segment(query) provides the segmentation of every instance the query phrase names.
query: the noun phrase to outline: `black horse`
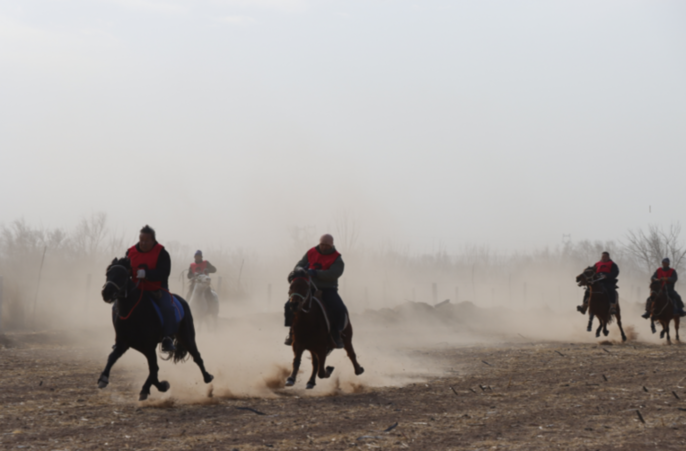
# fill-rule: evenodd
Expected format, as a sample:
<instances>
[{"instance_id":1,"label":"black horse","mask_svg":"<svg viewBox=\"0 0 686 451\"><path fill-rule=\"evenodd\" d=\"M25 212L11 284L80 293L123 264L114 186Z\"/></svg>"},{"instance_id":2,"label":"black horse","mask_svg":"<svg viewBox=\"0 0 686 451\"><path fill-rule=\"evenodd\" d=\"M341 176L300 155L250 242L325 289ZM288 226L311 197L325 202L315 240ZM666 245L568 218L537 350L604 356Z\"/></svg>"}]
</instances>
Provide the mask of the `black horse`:
<instances>
[{"instance_id":1,"label":"black horse","mask_svg":"<svg viewBox=\"0 0 686 451\"><path fill-rule=\"evenodd\" d=\"M148 361L149 373L140 393L139 400L146 400L150 393L150 388L152 384L161 392L166 392L171 385L166 381L159 381L156 348L163 338L162 327L152 300L148 298L151 294L138 289L131 278L131 266L128 258L116 259L108 266L106 273L106 283L102 291L103 300L108 303L115 302L113 321L116 334L115 346L108 358L107 365L98 380L99 389L105 388L109 382L109 374L113 365L130 347L144 354ZM210 383L214 377L207 372L195 342L195 332L192 315L188 303L178 295L174 295L184 308L185 314L179 325L175 338L175 351L168 356L176 363L185 360L189 352L202 372L204 383Z\"/></svg>"},{"instance_id":2,"label":"black horse","mask_svg":"<svg viewBox=\"0 0 686 451\"><path fill-rule=\"evenodd\" d=\"M586 287L589 293L588 306L589 321L587 327L588 332L592 332L592 324L595 317L597 317L600 323L596 331L596 337L600 337L601 330L606 337L609 333L607 326L612 320L613 315L616 319L620 330L622 341L626 341L626 336L623 330L619 303L618 301L616 307L616 312L612 313L611 308L613 293L609 292L606 286L603 282L604 278L603 274L597 274L594 267L588 267L575 279L579 286Z\"/></svg>"}]
</instances>

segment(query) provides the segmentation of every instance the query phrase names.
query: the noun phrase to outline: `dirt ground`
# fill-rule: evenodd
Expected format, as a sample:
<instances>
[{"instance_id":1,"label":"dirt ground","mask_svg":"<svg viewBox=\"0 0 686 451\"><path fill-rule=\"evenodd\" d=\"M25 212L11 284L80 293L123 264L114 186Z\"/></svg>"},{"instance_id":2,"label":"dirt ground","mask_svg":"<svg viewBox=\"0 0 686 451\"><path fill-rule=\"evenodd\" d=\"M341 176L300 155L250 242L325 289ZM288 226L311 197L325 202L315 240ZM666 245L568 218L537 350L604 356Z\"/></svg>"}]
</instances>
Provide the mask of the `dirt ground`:
<instances>
[{"instance_id":1,"label":"dirt ground","mask_svg":"<svg viewBox=\"0 0 686 451\"><path fill-rule=\"evenodd\" d=\"M686 448L686 376L683 347L631 342L624 344L611 343L530 342L524 337L497 345L408 350L409 356L419 362L430 359L443 368L436 377L398 387L366 387L363 374L360 385L350 392L336 390L325 393L301 389L306 375L301 373L299 388L287 389L274 385L271 397L244 397L215 393L207 386L207 395L181 401L153 390L151 400L137 403L137 387L143 382L124 367L117 372L118 383L99 391L95 384L105 358L93 359L89 346L70 339L66 333L13 333L0 337L0 449L159 449L255 450L260 449L455 449L497 449L682 450Z\"/></svg>"}]
</instances>

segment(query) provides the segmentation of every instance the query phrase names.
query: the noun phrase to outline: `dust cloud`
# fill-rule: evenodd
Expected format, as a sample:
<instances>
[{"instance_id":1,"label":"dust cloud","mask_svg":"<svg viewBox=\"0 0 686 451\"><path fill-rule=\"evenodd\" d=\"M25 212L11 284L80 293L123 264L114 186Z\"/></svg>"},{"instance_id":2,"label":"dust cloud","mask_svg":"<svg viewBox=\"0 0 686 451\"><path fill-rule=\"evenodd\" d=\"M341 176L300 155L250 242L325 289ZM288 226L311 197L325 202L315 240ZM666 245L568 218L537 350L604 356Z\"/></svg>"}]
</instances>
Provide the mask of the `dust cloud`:
<instances>
[{"instance_id":1,"label":"dust cloud","mask_svg":"<svg viewBox=\"0 0 686 451\"><path fill-rule=\"evenodd\" d=\"M336 238L347 268L340 282L340 291L349 308L354 331L353 344L365 373L357 378L344 351L333 351L326 363L336 368L330 380L318 380L316 390L303 390L312 366L306 353L295 388L284 389L284 380L290 371L293 351L282 344L288 330L283 325L283 307L287 291L286 276L307 248L317 243L314 230L291 229L291 248L268 255L244 249L203 248L205 257L219 269L211 278L220 299L220 314L216 330L196 323L198 346L208 369L216 378L210 386L203 384L199 370L191 360L179 365L160 360L160 380L169 380L173 389L153 397L158 403L211 403L213 399L288 396L318 396L359 392L377 386L398 386L463 371L434 357L438 351L458 346L494 346L541 341L597 342L585 329L587 319L574 311L583 294L573 281L577 273L596 260L603 249L617 250L613 255L623 271L620 275L620 291L625 327L633 339L649 339L648 324L641 319L641 269L614 243L569 243L562 247L523 254L499 254L486 248L466 248L454 256L442 251L431 254L416 254L387 247L364 246L344 223ZM87 358L104 363L114 341L110 307L99 296L106 266L112 257L121 256L136 238L126 240L110 231L104 213L85 219L79 229L70 233L32 227L21 220L3 228L1 269L3 277L2 330L11 335L39 331L63 331L72 337L69 346L86 349ZM114 400L131 399L119 390L137 393L148 372L143 355L131 350L113 368L109 389ZM171 291L187 297L186 270L193 257L194 247L162 239L172 255ZM613 323L609 340L619 341L618 330Z\"/></svg>"}]
</instances>

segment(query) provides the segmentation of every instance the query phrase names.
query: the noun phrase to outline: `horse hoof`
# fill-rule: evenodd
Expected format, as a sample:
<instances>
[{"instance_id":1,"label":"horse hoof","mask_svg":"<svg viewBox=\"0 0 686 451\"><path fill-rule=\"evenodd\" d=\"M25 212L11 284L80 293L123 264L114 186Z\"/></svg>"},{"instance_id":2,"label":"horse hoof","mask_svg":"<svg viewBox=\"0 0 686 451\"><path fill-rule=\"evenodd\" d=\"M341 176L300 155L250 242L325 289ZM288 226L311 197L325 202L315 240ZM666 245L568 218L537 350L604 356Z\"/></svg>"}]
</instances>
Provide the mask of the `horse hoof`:
<instances>
[{"instance_id":1,"label":"horse hoof","mask_svg":"<svg viewBox=\"0 0 686 451\"><path fill-rule=\"evenodd\" d=\"M663 339L665 335L665 333L663 330L660 334L660 338Z\"/></svg>"},{"instance_id":2,"label":"horse hoof","mask_svg":"<svg viewBox=\"0 0 686 451\"><path fill-rule=\"evenodd\" d=\"M167 392L170 387L170 386L169 382L165 381L161 381L158 386L158 391L163 392Z\"/></svg>"},{"instance_id":3,"label":"horse hoof","mask_svg":"<svg viewBox=\"0 0 686 451\"><path fill-rule=\"evenodd\" d=\"M206 373L203 378L205 383L209 383L213 381L214 377L214 376L208 373Z\"/></svg>"},{"instance_id":4,"label":"horse hoof","mask_svg":"<svg viewBox=\"0 0 686 451\"><path fill-rule=\"evenodd\" d=\"M98 388L102 389L106 387L108 385L109 381L107 376L101 376L98 381Z\"/></svg>"},{"instance_id":5,"label":"horse hoof","mask_svg":"<svg viewBox=\"0 0 686 451\"><path fill-rule=\"evenodd\" d=\"M624 335L622 335L622 342L626 342L627 341L627 337Z\"/></svg>"},{"instance_id":6,"label":"horse hoof","mask_svg":"<svg viewBox=\"0 0 686 451\"><path fill-rule=\"evenodd\" d=\"M295 380L293 378L289 377L289 379L288 377L285 383L285 386L290 387L294 385L295 384Z\"/></svg>"},{"instance_id":7,"label":"horse hoof","mask_svg":"<svg viewBox=\"0 0 686 451\"><path fill-rule=\"evenodd\" d=\"M148 399L149 393L145 393L141 392L139 396L139 401L144 401Z\"/></svg>"},{"instance_id":8,"label":"horse hoof","mask_svg":"<svg viewBox=\"0 0 686 451\"><path fill-rule=\"evenodd\" d=\"M314 383L310 383L308 382L306 386L306 389L312 389L316 386L315 385Z\"/></svg>"},{"instance_id":9,"label":"horse hoof","mask_svg":"<svg viewBox=\"0 0 686 451\"><path fill-rule=\"evenodd\" d=\"M591 326L590 328L589 326L587 329L587 332L591 332L592 330Z\"/></svg>"},{"instance_id":10,"label":"horse hoof","mask_svg":"<svg viewBox=\"0 0 686 451\"><path fill-rule=\"evenodd\" d=\"M604 336L608 336L609 335L609 331L605 330L603 332Z\"/></svg>"},{"instance_id":11,"label":"horse hoof","mask_svg":"<svg viewBox=\"0 0 686 451\"><path fill-rule=\"evenodd\" d=\"M327 366L326 369L326 375L327 379L331 375L335 368L331 366Z\"/></svg>"},{"instance_id":12,"label":"horse hoof","mask_svg":"<svg viewBox=\"0 0 686 451\"><path fill-rule=\"evenodd\" d=\"M363 367L359 367L359 368L355 370L355 374L359 376L360 375L364 373L364 369Z\"/></svg>"}]
</instances>

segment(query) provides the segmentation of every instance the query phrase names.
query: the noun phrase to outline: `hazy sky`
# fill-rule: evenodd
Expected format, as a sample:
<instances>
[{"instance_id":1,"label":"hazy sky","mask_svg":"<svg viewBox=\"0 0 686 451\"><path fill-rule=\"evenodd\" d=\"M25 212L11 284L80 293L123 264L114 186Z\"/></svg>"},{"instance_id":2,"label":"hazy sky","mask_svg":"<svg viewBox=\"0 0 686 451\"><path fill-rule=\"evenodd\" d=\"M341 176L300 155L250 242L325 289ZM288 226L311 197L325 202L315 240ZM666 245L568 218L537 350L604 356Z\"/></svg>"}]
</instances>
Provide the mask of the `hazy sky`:
<instances>
[{"instance_id":1,"label":"hazy sky","mask_svg":"<svg viewBox=\"0 0 686 451\"><path fill-rule=\"evenodd\" d=\"M0 223L23 217L31 223L70 228L84 215L105 210L115 228L135 232L149 222L163 239L190 243L266 248L287 241L287 228L301 224L325 232L343 211L358 222L365 242L389 241L429 252L441 243L451 252L466 244L490 244L499 250L558 244L565 233L576 239L619 239L631 228L686 219L681 199L686 187L686 1L516 1L100 0L5 0L0 5Z\"/></svg>"}]
</instances>

